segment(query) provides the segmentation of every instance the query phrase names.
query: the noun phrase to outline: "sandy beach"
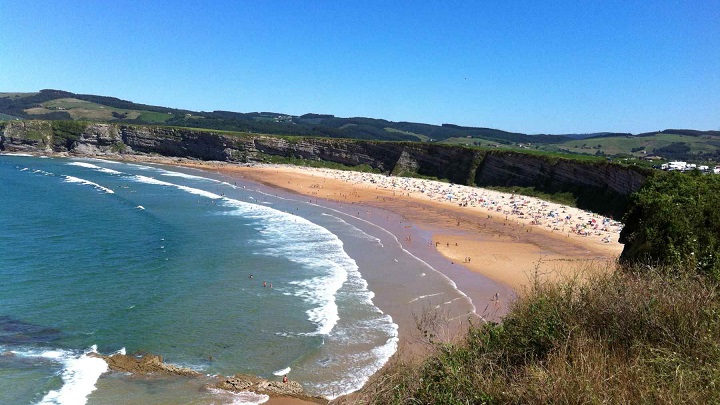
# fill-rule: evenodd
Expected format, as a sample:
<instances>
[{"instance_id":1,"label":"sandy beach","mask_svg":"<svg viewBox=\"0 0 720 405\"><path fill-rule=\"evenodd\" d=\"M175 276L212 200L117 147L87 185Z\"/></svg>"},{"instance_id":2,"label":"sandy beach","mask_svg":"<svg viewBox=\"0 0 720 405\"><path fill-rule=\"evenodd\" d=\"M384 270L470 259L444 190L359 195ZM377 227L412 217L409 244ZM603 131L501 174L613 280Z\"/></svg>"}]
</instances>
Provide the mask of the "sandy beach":
<instances>
[{"instance_id":1,"label":"sandy beach","mask_svg":"<svg viewBox=\"0 0 720 405\"><path fill-rule=\"evenodd\" d=\"M617 241L622 224L617 221L578 209L529 197L433 181L345 171L284 166L266 166L250 167L221 164L201 164L196 166L240 177L314 198L380 208L399 214L409 223L407 235L397 235L408 244L414 243L410 236L410 227L416 226L433 233L433 246L451 262L504 284L516 290L526 286L532 277L551 278L573 276L590 261L599 262L614 261L623 248Z\"/></svg>"},{"instance_id":2,"label":"sandy beach","mask_svg":"<svg viewBox=\"0 0 720 405\"><path fill-rule=\"evenodd\" d=\"M472 303L473 313L468 313L467 306L458 305L465 313L450 314L454 321L448 333L467 322L498 321L508 309L514 297L534 280L554 280L564 277L580 276L589 267L610 269L623 247L617 241L622 226L619 222L577 209L522 196L428 180L401 178L376 174L276 165L247 166L217 162L199 162L186 159L131 157L131 160L190 167L241 180L254 182L324 207L332 207L359 220L379 226L393 234L401 248L450 278ZM415 356L418 332L415 318L419 307L403 298L402 289L411 290L416 294L424 288L432 288L424 278L393 273L385 269L376 269L364 275L375 296L374 302L399 325L400 351L405 356ZM267 404L307 404L296 398L275 398Z\"/></svg>"}]
</instances>

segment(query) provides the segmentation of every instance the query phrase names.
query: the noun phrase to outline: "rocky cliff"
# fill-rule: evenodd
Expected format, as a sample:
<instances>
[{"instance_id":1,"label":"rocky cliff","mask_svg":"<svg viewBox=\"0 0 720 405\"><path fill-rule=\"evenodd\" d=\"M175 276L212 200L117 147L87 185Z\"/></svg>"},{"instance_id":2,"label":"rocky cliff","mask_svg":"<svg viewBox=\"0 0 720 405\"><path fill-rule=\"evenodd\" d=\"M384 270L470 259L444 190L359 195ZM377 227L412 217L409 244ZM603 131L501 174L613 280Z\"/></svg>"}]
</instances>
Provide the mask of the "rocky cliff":
<instances>
[{"instance_id":1,"label":"rocky cliff","mask_svg":"<svg viewBox=\"0 0 720 405\"><path fill-rule=\"evenodd\" d=\"M618 217L624 210L628 195L638 190L644 182L648 172L642 168L630 167L604 162L590 162L505 151L488 151L430 143L366 141L324 138L294 138L219 132L179 128L52 121L14 121L0 124L0 150L31 152L63 152L86 155L129 154L156 154L166 156L233 162L262 162L272 157L325 161L351 166L366 165L387 174L434 177L460 184L483 186L509 186L532 187L545 192L572 192L577 198L579 207Z\"/></svg>"}]
</instances>

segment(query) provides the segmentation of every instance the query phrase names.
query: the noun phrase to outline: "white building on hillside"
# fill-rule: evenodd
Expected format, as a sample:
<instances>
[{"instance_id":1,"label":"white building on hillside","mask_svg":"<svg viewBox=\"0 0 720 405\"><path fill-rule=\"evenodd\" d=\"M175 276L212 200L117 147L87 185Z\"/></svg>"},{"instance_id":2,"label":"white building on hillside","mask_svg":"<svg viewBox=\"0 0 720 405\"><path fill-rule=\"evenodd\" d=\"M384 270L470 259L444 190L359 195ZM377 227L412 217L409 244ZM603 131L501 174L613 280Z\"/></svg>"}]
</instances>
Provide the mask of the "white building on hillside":
<instances>
[{"instance_id":1,"label":"white building on hillside","mask_svg":"<svg viewBox=\"0 0 720 405\"><path fill-rule=\"evenodd\" d=\"M688 169L688 165L687 162L678 161L674 161L672 162L666 163L661 166L662 171L663 170L667 170L671 171L676 170L683 171Z\"/></svg>"}]
</instances>

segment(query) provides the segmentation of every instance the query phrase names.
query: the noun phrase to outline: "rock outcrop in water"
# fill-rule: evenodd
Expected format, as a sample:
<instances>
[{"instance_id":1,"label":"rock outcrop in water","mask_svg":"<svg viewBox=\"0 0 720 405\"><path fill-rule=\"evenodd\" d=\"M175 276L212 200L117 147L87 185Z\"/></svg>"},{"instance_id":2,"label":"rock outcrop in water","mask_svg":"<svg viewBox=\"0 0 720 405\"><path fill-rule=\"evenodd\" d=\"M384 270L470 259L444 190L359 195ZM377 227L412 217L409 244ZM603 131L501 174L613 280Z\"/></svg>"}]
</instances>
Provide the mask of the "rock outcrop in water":
<instances>
[{"instance_id":1,"label":"rock outcrop in water","mask_svg":"<svg viewBox=\"0 0 720 405\"><path fill-rule=\"evenodd\" d=\"M134 374L150 374L155 373L168 374L192 377L202 376L201 374L191 369L164 363L162 356L151 354L147 354L140 356L136 356L120 354L115 354L108 356L96 355L105 360L111 370L121 372L126 372Z\"/></svg>"},{"instance_id":2,"label":"rock outcrop in water","mask_svg":"<svg viewBox=\"0 0 720 405\"><path fill-rule=\"evenodd\" d=\"M11 121L0 125L0 150L43 153L54 152L96 156L124 154L152 154L173 157L243 163L264 162L277 158L325 161L350 166L368 166L384 173L445 179L453 183L480 186L531 187L544 192L571 192L577 199L579 207L615 217L623 214L628 195L642 187L649 170L633 166L629 167L602 161L587 162L577 160L508 151L484 150L431 143L367 141L325 138L291 138L242 133L229 133L180 128L53 121Z\"/></svg>"},{"instance_id":3,"label":"rock outcrop in water","mask_svg":"<svg viewBox=\"0 0 720 405\"><path fill-rule=\"evenodd\" d=\"M286 395L300 395L304 392L302 387L297 381L289 381L286 383L268 380L242 375L237 375L233 377L225 378L215 385L218 388L235 392L248 391L259 393Z\"/></svg>"},{"instance_id":4,"label":"rock outcrop in water","mask_svg":"<svg viewBox=\"0 0 720 405\"><path fill-rule=\"evenodd\" d=\"M308 396L304 391L301 385L295 381L282 382L278 381L273 381L239 374L232 377L222 378L214 387L228 391L239 392L249 391L259 394L263 394L271 396L291 397L303 400L303 401L321 404L327 404L328 400L322 397Z\"/></svg>"},{"instance_id":5,"label":"rock outcrop in water","mask_svg":"<svg viewBox=\"0 0 720 405\"><path fill-rule=\"evenodd\" d=\"M213 387L229 391L238 392L248 391L273 396L288 396L322 404L328 403L325 398L308 396L301 385L295 381L289 381L285 383L278 381L272 381L260 378L238 374L232 377L219 377L220 379ZM175 375L186 377L202 377L203 375L191 369L164 363L161 355L147 354L136 356L132 355L116 354L105 356L98 354L91 354L104 359L111 371L142 375L157 374Z\"/></svg>"}]
</instances>

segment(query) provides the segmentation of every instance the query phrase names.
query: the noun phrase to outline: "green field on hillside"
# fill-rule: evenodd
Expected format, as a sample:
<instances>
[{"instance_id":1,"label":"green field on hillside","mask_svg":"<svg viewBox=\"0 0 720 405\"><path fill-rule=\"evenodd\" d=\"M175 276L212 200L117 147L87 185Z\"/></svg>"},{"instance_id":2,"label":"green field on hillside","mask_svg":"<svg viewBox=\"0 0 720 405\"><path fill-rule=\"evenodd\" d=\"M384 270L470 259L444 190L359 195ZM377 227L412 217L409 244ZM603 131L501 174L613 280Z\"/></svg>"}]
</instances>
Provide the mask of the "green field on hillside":
<instances>
[{"instance_id":1,"label":"green field on hillside","mask_svg":"<svg viewBox=\"0 0 720 405\"><path fill-rule=\"evenodd\" d=\"M629 154L637 156L652 155L655 149L663 148L675 143L685 143L690 149L690 153L710 153L716 150L720 144L720 138L712 136L704 136L702 137L659 133L653 136L635 136L600 138L595 138L580 140L572 140L555 146L559 148L563 148L573 152L594 154L600 151L606 155Z\"/></svg>"},{"instance_id":2,"label":"green field on hillside","mask_svg":"<svg viewBox=\"0 0 720 405\"><path fill-rule=\"evenodd\" d=\"M385 127L384 130L388 132L395 133L399 133L407 135L414 136L418 138L422 141L425 142L429 141L430 138L428 136L411 132L397 129L389 127Z\"/></svg>"},{"instance_id":3,"label":"green field on hillside","mask_svg":"<svg viewBox=\"0 0 720 405\"><path fill-rule=\"evenodd\" d=\"M40 107L35 107L24 110L27 113L33 115L40 115L60 111L66 111L74 120L93 121L112 121L120 119L132 120L140 118L143 122L152 122L161 123L165 122L172 116L165 113L161 113L139 110L126 110L102 105L74 98L61 98L42 103Z\"/></svg>"}]
</instances>

